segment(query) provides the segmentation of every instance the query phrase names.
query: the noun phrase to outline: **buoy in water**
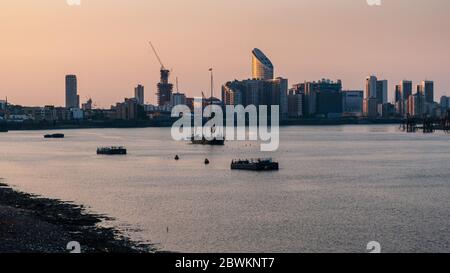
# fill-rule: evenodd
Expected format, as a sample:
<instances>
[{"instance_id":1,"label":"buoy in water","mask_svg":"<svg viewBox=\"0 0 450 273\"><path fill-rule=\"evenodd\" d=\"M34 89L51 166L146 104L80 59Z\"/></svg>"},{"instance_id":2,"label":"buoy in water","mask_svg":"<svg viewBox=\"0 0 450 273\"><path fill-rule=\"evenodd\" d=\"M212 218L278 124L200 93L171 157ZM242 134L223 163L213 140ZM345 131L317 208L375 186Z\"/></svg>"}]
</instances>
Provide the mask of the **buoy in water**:
<instances>
[{"instance_id":1,"label":"buoy in water","mask_svg":"<svg viewBox=\"0 0 450 273\"><path fill-rule=\"evenodd\" d=\"M178 155L176 155L175 158L175 160L179 160L180 159Z\"/></svg>"},{"instance_id":2,"label":"buoy in water","mask_svg":"<svg viewBox=\"0 0 450 273\"><path fill-rule=\"evenodd\" d=\"M205 159L205 165L208 165L210 162L208 159Z\"/></svg>"}]
</instances>

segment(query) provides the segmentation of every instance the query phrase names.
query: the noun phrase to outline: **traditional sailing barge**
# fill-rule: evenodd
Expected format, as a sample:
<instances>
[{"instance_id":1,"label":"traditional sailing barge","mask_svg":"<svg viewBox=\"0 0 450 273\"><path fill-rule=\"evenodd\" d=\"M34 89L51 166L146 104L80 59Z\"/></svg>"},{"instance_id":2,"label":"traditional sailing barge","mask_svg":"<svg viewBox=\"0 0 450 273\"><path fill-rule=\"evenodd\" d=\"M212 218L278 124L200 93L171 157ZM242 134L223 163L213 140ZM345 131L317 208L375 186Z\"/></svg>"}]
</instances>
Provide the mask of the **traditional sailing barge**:
<instances>
[{"instance_id":1,"label":"traditional sailing barge","mask_svg":"<svg viewBox=\"0 0 450 273\"><path fill-rule=\"evenodd\" d=\"M197 145L203 145L220 146L225 145L225 136L222 134L215 136L211 139L207 138L203 135L201 136L193 134L191 137L191 143ZM202 91L203 100L205 100L205 104L209 104L210 106L214 104L214 101L219 101L218 99L214 98L214 85L213 70L211 67L209 70L211 74L211 97L208 99L206 99ZM215 134L215 127L211 127L211 134ZM209 117L213 119L213 116Z\"/></svg>"}]
</instances>

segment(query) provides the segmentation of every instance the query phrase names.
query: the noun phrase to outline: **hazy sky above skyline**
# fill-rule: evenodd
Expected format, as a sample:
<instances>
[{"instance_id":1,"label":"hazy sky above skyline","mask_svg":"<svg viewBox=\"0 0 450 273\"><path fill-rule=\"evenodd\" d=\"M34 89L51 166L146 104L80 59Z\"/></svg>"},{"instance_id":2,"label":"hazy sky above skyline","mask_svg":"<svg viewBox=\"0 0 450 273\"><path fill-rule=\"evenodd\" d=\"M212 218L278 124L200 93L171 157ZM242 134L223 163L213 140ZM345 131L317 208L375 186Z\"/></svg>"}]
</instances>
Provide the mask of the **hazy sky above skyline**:
<instances>
[{"instance_id":1,"label":"hazy sky above skyline","mask_svg":"<svg viewBox=\"0 0 450 273\"><path fill-rule=\"evenodd\" d=\"M436 100L443 94L450 95L450 16L450 0L382 0L382 7L369 7L365 0L82 0L81 6L68 6L65 0L1 0L0 5L0 95L2 100L6 95L11 103L29 105L64 105L64 75L74 74L78 75L80 99L84 102L90 95L98 106L108 106L133 95L135 85L140 83L145 86L146 102L154 103L160 66L147 43L150 39L155 44L165 65L173 70L172 83L178 76L180 91L190 96L200 96L202 91L209 91L209 67L215 67L215 95L220 97L220 85L229 80L250 78L251 74L251 49L259 47L274 63L276 76L288 77L289 84L322 78L343 79L344 89L364 89L364 78L371 73L389 80L390 97L393 98L393 86L403 79L412 80L416 84L425 79L435 80Z\"/></svg>"}]
</instances>

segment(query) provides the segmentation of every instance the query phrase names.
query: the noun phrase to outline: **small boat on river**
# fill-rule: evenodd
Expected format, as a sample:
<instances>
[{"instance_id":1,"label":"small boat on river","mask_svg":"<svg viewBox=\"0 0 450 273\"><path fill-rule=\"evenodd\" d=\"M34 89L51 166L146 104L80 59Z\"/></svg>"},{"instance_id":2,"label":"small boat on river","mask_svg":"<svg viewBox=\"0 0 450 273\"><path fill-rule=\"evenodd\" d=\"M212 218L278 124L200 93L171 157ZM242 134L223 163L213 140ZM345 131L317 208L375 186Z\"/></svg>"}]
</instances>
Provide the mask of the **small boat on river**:
<instances>
[{"instance_id":1,"label":"small boat on river","mask_svg":"<svg viewBox=\"0 0 450 273\"><path fill-rule=\"evenodd\" d=\"M44 135L44 138L63 138L66 136L63 134L57 133L55 134L48 134Z\"/></svg>"},{"instance_id":2,"label":"small boat on river","mask_svg":"<svg viewBox=\"0 0 450 273\"><path fill-rule=\"evenodd\" d=\"M97 149L97 154L100 155L126 155L127 153L127 152L126 148L122 147L102 147Z\"/></svg>"},{"instance_id":3,"label":"small boat on river","mask_svg":"<svg viewBox=\"0 0 450 273\"><path fill-rule=\"evenodd\" d=\"M261 171L268 171L279 170L279 163L275 162L271 159L252 159L248 160L248 159L243 160L239 159L240 160L233 160L231 164L231 169L234 170L240 170Z\"/></svg>"}]
</instances>

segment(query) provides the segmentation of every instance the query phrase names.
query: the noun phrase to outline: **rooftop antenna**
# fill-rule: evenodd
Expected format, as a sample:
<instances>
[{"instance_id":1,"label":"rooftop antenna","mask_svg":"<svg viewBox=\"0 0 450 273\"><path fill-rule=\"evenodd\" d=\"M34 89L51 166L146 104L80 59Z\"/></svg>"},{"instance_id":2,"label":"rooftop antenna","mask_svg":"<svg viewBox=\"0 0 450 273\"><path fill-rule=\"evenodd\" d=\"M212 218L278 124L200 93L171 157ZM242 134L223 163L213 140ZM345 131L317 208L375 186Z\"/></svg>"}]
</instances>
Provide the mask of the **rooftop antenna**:
<instances>
[{"instance_id":1,"label":"rooftop antenna","mask_svg":"<svg viewBox=\"0 0 450 273\"><path fill-rule=\"evenodd\" d=\"M178 81L178 77L176 77L176 90L178 94L179 92L179 86Z\"/></svg>"}]
</instances>

